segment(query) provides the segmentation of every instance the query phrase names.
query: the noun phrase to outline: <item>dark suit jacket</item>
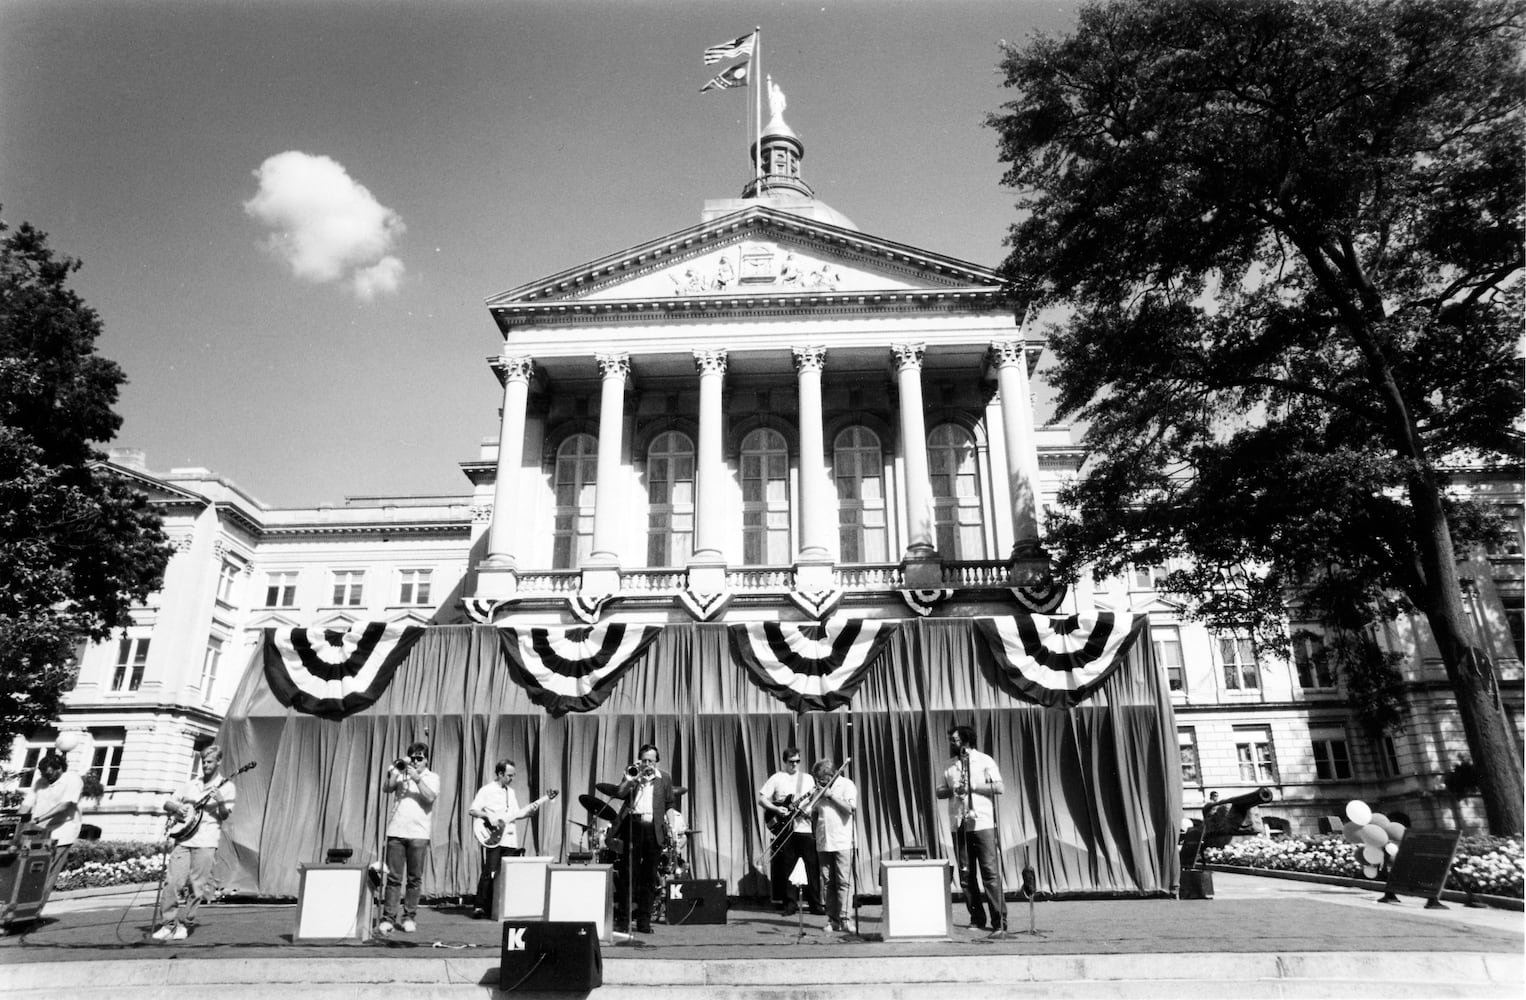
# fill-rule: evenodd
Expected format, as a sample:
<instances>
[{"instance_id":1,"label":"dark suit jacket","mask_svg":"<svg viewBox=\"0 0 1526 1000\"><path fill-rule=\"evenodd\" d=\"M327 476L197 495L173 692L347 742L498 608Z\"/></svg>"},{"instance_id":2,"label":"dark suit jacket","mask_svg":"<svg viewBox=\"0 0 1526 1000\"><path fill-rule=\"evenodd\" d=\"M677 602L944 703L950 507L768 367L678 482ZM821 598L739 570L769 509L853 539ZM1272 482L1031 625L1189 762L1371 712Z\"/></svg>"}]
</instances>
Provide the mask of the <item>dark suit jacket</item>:
<instances>
[{"instance_id":1,"label":"dark suit jacket","mask_svg":"<svg viewBox=\"0 0 1526 1000\"><path fill-rule=\"evenodd\" d=\"M673 782L670 774L659 767L652 788L653 796L652 800L653 816L656 838L659 846L665 846L667 842L667 832L664 817L668 810L677 808L678 799L673 792ZM636 779L626 778L621 782L616 795L624 800L621 815L623 821L631 812L639 783Z\"/></svg>"}]
</instances>

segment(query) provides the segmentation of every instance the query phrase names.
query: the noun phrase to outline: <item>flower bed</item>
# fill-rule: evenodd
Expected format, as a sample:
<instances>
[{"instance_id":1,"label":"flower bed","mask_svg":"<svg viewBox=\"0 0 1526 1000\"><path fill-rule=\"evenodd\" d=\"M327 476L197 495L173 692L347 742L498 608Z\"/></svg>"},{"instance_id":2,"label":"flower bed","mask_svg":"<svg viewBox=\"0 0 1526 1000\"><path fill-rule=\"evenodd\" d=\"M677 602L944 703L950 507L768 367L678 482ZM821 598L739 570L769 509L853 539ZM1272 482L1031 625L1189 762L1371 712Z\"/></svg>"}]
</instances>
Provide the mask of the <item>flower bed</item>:
<instances>
[{"instance_id":1,"label":"flower bed","mask_svg":"<svg viewBox=\"0 0 1526 1000\"><path fill-rule=\"evenodd\" d=\"M54 884L54 891L58 892L79 889L159 881L163 863L162 845L153 843L109 841L80 841L75 844L68 859Z\"/></svg>"},{"instance_id":2,"label":"flower bed","mask_svg":"<svg viewBox=\"0 0 1526 1000\"><path fill-rule=\"evenodd\" d=\"M1312 837L1242 837L1223 848L1204 849L1203 860L1213 864L1338 876L1363 879L1360 849L1338 834ZM1446 886L1451 890L1517 898L1523 898L1523 888L1526 884L1526 855L1521 837L1502 838L1483 835L1469 835L1462 838Z\"/></svg>"}]
</instances>

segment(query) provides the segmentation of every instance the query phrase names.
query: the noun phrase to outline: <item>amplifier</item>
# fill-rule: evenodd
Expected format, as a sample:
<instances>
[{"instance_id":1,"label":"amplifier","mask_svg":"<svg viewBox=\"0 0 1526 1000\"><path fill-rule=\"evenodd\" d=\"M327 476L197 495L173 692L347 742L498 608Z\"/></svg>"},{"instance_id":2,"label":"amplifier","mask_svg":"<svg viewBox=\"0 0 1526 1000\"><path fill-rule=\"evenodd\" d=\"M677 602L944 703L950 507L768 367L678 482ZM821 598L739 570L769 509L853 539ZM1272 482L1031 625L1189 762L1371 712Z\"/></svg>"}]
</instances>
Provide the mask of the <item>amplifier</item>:
<instances>
[{"instance_id":1,"label":"amplifier","mask_svg":"<svg viewBox=\"0 0 1526 1000\"><path fill-rule=\"evenodd\" d=\"M666 884L664 922L669 925L696 924L727 924L728 902L724 880L691 879L670 881Z\"/></svg>"},{"instance_id":2,"label":"amplifier","mask_svg":"<svg viewBox=\"0 0 1526 1000\"><path fill-rule=\"evenodd\" d=\"M504 922L499 972L499 991L590 991L602 986L602 956L597 925L592 922L528 921L510 919Z\"/></svg>"}]
</instances>

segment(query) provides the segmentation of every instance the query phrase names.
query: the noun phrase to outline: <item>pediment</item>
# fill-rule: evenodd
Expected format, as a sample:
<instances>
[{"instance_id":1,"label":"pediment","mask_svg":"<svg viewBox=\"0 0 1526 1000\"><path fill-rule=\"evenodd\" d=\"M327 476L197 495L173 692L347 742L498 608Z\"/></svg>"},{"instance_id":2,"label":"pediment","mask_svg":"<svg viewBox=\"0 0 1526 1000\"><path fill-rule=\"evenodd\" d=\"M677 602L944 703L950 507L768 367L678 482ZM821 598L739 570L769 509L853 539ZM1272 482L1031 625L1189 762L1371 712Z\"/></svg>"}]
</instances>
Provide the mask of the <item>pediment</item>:
<instances>
[{"instance_id":1,"label":"pediment","mask_svg":"<svg viewBox=\"0 0 1526 1000\"><path fill-rule=\"evenodd\" d=\"M1003 278L989 269L764 206L757 205L490 297L487 304L502 323L513 313L585 305L596 310L613 302L672 303L676 300L697 300L696 304L723 303L739 296L833 296L865 294L972 293L988 295L1002 291Z\"/></svg>"}]
</instances>

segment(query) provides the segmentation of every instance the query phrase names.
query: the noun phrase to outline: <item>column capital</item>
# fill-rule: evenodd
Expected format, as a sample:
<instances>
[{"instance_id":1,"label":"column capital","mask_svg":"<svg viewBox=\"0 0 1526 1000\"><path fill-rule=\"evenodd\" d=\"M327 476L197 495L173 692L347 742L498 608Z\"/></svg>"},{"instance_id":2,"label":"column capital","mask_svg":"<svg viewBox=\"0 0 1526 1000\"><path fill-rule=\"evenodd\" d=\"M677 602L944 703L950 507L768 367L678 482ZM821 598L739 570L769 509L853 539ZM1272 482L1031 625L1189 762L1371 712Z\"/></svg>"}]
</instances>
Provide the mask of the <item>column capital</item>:
<instances>
[{"instance_id":1,"label":"column capital","mask_svg":"<svg viewBox=\"0 0 1526 1000\"><path fill-rule=\"evenodd\" d=\"M727 367L727 352L723 350L693 350L693 354L697 373L702 376L708 374L725 375Z\"/></svg>"},{"instance_id":2,"label":"column capital","mask_svg":"<svg viewBox=\"0 0 1526 1000\"><path fill-rule=\"evenodd\" d=\"M603 353L594 355L602 379L619 378L622 382L628 379L631 372L629 355L625 353Z\"/></svg>"},{"instance_id":3,"label":"column capital","mask_svg":"<svg viewBox=\"0 0 1526 1000\"><path fill-rule=\"evenodd\" d=\"M511 381L523 382L528 384L534 377L534 364L533 359L527 356L497 356L489 359L489 364L501 383L505 385Z\"/></svg>"},{"instance_id":4,"label":"column capital","mask_svg":"<svg viewBox=\"0 0 1526 1000\"><path fill-rule=\"evenodd\" d=\"M1026 374L1031 376L1035 370L1042 355L1044 343L1017 338L1012 340L994 341L990 343L987 358L989 364L997 368L1025 366Z\"/></svg>"},{"instance_id":5,"label":"column capital","mask_svg":"<svg viewBox=\"0 0 1526 1000\"><path fill-rule=\"evenodd\" d=\"M797 373L811 371L819 373L824 369L826 357L826 348L822 346L796 346L791 348L794 365Z\"/></svg>"},{"instance_id":6,"label":"column capital","mask_svg":"<svg viewBox=\"0 0 1526 1000\"><path fill-rule=\"evenodd\" d=\"M898 371L921 368L926 346L925 343L903 343L891 345L892 356Z\"/></svg>"}]
</instances>

